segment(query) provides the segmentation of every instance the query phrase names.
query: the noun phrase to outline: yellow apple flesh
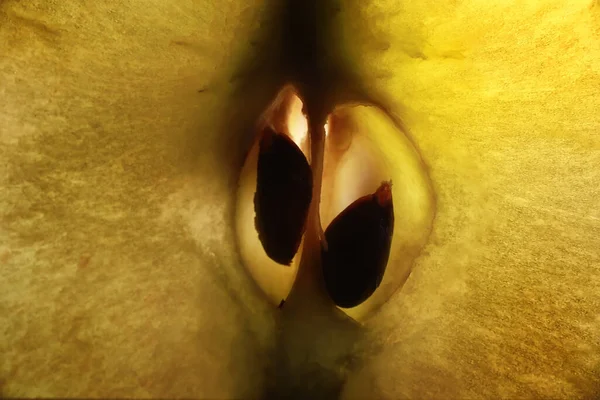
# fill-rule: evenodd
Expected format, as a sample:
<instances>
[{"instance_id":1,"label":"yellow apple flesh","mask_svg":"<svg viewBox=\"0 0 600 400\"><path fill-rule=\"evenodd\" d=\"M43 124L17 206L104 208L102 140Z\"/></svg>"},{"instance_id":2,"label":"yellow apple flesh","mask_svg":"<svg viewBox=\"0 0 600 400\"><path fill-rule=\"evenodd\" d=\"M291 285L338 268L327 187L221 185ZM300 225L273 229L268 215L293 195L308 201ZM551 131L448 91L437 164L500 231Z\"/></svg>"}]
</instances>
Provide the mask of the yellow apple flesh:
<instances>
[{"instance_id":1,"label":"yellow apple flesh","mask_svg":"<svg viewBox=\"0 0 600 400\"><path fill-rule=\"evenodd\" d=\"M0 4L0 392L8 397L52 397L261 398L277 343L292 352L289 368L300 367L305 352L315 371L345 379L342 398L594 398L600 391L600 4L591 0L408 2L376 0L342 2L333 19L331 47L338 64L356 78L366 97L386 109L423 162L435 196L435 216L427 244L418 255L406 284L370 315L361 335L349 323L306 307L285 315L269 303L242 264L235 227L238 178L254 136L253 125L283 84L277 75L277 54L269 51L278 2L243 1L215 2L126 0L114 4L7 0ZM361 344L352 351L362 362L350 371L332 371L359 335ZM286 326L285 338L278 340L277 329Z\"/></svg>"}]
</instances>

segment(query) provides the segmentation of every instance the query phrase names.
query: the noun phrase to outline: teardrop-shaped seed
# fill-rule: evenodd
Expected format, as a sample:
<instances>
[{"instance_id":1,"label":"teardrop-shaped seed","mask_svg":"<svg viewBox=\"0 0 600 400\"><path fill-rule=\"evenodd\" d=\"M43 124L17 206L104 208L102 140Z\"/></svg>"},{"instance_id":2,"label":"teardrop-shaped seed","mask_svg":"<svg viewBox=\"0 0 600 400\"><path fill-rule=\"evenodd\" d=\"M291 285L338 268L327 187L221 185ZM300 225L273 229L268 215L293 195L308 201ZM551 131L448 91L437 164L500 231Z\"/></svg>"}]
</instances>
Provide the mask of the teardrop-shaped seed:
<instances>
[{"instance_id":1,"label":"teardrop-shaped seed","mask_svg":"<svg viewBox=\"0 0 600 400\"><path fill-rule=\"evenodd\" d=\"M360 198L351 204L332 221L325 232L326 243L322 249L322 260L323 274L327 290L334 303L343 308L349 308L357 306L369 298L381 283L388 262L393 232L394 218L391 182L383 182L375 193Z\"/></svg>"},{"instance_id":2,"label":"teardrop-shaped seed","mask_svg":"<svg viewBox=\"0 0 600 400\"><path fill-rule=\"evenodd\" d=\"M312 172L307 160L301 150L287 135L276 132L268 126L263 132L259 145L259 152L257 174L257 186L254 199L255 213L255 226L264 249L269 257L280 264L289 265L297 252L305 229L308 211L312 197Z\"/></svg>"}]
</instances>

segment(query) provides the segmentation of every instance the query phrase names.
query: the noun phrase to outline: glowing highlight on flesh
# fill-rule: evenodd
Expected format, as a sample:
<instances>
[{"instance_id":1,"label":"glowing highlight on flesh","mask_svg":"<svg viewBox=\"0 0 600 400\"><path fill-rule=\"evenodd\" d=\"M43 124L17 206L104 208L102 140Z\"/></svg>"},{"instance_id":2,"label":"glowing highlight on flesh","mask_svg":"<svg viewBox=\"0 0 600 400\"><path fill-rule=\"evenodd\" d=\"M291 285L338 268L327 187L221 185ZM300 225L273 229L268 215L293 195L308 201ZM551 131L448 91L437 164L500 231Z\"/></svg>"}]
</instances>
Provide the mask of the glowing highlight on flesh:
<instances>
[{"instance_id":1,"label":"glowing highlight on flesh","mask_svg":"<svg viewBox=\"0 0 600 400\"><path fill-rule=\"evenodd\" d=\"M308 134L308 122L306 116L302 113L303 106L303 102L298 96L294 95L290 104L290 110L287 119L288 134L303 152L307 152L305 150Z\"/></svg>"}]
</instances>

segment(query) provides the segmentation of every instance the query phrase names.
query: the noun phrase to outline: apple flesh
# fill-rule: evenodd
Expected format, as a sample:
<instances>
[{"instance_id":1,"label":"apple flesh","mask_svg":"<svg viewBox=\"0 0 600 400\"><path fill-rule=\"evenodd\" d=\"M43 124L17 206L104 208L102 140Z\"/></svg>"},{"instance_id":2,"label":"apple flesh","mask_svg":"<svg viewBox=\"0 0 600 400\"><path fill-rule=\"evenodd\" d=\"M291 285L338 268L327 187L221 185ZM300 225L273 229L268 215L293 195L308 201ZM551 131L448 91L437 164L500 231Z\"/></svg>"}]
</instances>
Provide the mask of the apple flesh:
<instances>
[{"instance_id":1,"label":"apple flesh","mask_svg":"<svg viewBox=\"0 0 600 400\"><path fill-rule=\"evenodd\" d=\"M5 397L55 397L260 398L264 393L269 360L278 358L275 342L296 350L283 377L304 366L292 389L318 378L344 384L342 398L596 398L600 392L600 336L599 203L599 51L600 8L595 0L412 2L373 0L342 2L333 17L331 53L369 96L403 130L389 129L389 137L411 143L436 195L435 218L427 244L419 251L409 280L368 319L361 333L312 311L293 318L267 302L243 267L234 227L238 178L253 138L256 119L286 82L277 72L279 52L269 44L282 2L240 1L214 2L126 0L114 4L7 0L0 3L0 327L0 390ZM392 176L396 211L402 199L398 178ZM390 154L401 154L402 146L376 146ZM407 157L390 167L402 177ZM284 319L289 325L284 338L275 333ZM386 276L395 269L394 245Z\"/></svg>"}]
</instances>

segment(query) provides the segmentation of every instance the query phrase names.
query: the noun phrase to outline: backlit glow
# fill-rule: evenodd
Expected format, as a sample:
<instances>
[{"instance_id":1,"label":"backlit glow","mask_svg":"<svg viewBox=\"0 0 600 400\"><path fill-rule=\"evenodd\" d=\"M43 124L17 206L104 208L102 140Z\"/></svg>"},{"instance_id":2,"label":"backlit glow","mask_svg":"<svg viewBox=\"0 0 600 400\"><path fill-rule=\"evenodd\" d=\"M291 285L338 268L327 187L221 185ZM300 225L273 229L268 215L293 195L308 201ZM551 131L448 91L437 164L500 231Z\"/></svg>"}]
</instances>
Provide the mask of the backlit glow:
<instances>
[{"instance_id":1,"label":"backlit glow","mask_svg":"<svg viewBox=\"0 0 600 400\"><path fill-rule=\"evenodd\" d=\"M291 138L305 154L307 149L308 123L306 116L302 113L303 105L302 100L294 94L289 105L289 112L287 116L287 125L288 133Z\"/></svg>"}]
</instances>

